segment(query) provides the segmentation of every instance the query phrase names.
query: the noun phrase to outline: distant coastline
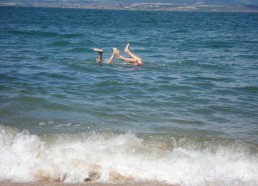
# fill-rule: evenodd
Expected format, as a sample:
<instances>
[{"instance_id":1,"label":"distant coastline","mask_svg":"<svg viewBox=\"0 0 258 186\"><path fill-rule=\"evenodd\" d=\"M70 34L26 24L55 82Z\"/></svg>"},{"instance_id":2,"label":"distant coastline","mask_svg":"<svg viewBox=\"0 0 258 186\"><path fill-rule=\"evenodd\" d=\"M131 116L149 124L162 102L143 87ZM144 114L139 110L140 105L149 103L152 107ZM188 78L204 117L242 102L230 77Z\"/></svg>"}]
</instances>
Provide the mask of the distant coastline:
<instances>
[{"instance_id":1,"label":"distant coastline","mask_svg":"<svg viewBox=\"0 0 258 186\"><path fill-rule=\"evenodd\" d=\"M154 11L180 11L203 12L258 12L258 6L244 5L217 5L195 4L184 4L162 3L143 3L121 4L74 4L52 3L32 3L28 4L15 2L1 2L0 6L5 6L28 7L33 7L56 8L63 8L86 9L92 9L115 10L131 10Z\"/></svg>"}]
</instances>

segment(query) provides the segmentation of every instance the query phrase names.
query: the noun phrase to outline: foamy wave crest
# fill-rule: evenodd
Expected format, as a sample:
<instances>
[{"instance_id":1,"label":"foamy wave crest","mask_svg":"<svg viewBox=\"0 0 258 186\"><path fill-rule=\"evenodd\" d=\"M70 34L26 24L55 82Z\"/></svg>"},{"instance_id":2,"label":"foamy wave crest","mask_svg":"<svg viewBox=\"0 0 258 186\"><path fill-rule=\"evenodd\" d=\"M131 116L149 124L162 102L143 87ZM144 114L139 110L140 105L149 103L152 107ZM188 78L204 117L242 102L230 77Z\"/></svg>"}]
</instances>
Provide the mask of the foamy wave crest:
<instances>
[{"instance_id":1,"label":"foamy wave crest","mask_svg":"<svg viewBox=\"0 0 258 186\"><path fill-rule=\"evenodd\" d=\"M125 134L105 133L60 134L39 136L31 134L27 131L20 132L16 129L9 127L0 125L0 181L29 182L45 181L58 182L64 182L69 183L91 181L100 182L135 181L149 181L183 185L258 185L258 163L257 146L239 141L219 140L210 139L206 140L198 138L184 137L179 137L164 135L138 135L130 133Z\"/></svg>"}]
</instances>

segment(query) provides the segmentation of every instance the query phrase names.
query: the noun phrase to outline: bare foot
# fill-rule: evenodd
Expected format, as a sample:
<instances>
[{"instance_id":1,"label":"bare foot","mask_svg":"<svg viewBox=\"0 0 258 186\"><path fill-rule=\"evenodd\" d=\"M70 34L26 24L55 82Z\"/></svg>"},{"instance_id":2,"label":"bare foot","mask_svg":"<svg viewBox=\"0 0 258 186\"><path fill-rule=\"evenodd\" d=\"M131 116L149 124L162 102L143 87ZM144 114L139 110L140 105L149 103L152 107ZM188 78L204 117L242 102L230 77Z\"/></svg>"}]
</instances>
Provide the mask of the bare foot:
<instances>
[{"instance_id":1,"label":"bare foot","mask_svg":"<svg viewBox=\"0 0 258 186\"><path fill-rule=\"evenodd\" d=\"M129 45L131 44L128 43L125 48L124 51L125 53L129 52Z\"/></svg>"},{"instance_id":2,"label":"bare foot","mask_svg":"<svg viewBox=\"0 0 258 186\"><path fill-rule=\"evenodd\" d=\"M93 51L100 52L98 53L103 53L104 51L100 49L96 48L93 48Z\"/></svg>"},{"instance_id":3,"label":"bare foot","mask_svg":"<svg viewBox=\"0 0 258 186\"><path fill-rule=\"evenodd\" d=\"M113 50L117 56L119 59L121 55L119 49L115 48L113 48Z\"/></svg>"},{"instance_id":4,"label":"bare foot","mask_svg":"<svg viewBox=\"0 0 258 186\"><path fill-rule=\"evenodd\" d=\"M118 49L117 48L113 48L113 53L116 53Z\"/></svg>"}]
</instances>

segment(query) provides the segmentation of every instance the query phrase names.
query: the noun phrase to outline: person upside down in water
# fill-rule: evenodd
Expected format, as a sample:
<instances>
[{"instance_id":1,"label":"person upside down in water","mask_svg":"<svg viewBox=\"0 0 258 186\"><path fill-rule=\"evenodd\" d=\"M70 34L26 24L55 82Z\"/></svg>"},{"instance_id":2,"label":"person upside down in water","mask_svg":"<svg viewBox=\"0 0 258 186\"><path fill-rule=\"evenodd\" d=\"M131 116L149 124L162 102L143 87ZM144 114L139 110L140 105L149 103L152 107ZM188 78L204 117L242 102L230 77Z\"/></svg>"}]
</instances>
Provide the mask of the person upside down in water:
<instances>
[{"instance_id":1,"label":"person upside down in water","mask_svg":"<svg viewBox=\"0 0 258 186\"><path fill-rule=\"evenodd\" d=\"M139 66L143 65L142 59L137 56L130 51L129 47L129 43L128 43L125 48L124 51L127 54L132 58L129 58L122 56L119 50L120 49L114 48L113 47L113 52L111 56L107 61L106 63L113 63L113 61L116 55L119 60L122 60L128 63L132 63L137 66ZM102 55L104 51L100 49L96 48L93 48L94 51L98 52L97 62L102 62Z\"/></svg>"}]
</instances>

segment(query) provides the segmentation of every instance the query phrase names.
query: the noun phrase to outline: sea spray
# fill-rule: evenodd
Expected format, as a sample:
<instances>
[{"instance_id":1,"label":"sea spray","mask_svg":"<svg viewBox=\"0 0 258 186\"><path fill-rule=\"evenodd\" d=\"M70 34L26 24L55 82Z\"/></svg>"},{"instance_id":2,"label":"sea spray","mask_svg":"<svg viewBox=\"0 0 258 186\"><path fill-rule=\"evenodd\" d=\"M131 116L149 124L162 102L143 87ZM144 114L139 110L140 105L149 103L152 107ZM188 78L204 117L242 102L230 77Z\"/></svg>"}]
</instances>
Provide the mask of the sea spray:
<instances>
[{"instance_id":1,"label":"sea spray","mask_svg":"<svg viewBox=\"0 0 258 186\"><path fill-rule=\"evenodd\" d=\"M18 182L54 181L70 183L89 181L109 182L126 181L146 181L165 182L170 184L191 185L206 185L210 183L222 185L236 185L240 183L243 185L258 185L258 146L244 142L226 139L204 138L189 136L178 136L167 134L162 135L104 132L97 132L70 134L35 135L25 131L20 132L16 129L1 125L0 134L1 143L0 166L0 179Z\"/></svg>"}]
</instances>

